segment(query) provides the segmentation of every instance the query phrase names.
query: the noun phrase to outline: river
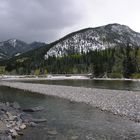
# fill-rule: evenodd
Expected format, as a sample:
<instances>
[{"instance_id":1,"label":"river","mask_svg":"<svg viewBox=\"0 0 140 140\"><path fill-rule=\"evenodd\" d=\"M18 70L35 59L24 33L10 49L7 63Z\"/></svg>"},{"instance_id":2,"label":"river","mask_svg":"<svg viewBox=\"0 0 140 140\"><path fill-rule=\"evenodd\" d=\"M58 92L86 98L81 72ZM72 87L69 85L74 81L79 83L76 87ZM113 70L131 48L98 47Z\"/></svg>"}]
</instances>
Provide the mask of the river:
<instances>
[{"instance_id":1,"label":"river","mask_svg":"<svg viewBox=\"0 0 140 140\"><path fill-rule=\"evenodd\" d=\"M72 86L81 87L94 88L107 89L124 90L140 91L140 82L136 81L120 80L26 80L28 81L24 81L22 82L35 83L45 84L52 85L59 85Z\"/></svg>"},{"instance_id":2,"label":"river","mask_svg":"<svg viewBox=\"0 0 140 140\"><path fill-rule=\"evenodd\" d=\"M140 124L132 121L128 119L117 116L107 112L103 112L95 108L82 103L78 103L67 101L69 100L60 99L53 97L43 95L30 93L29 92L5 87L1 86L0 89L0 101L7 101L11 102L15 101L19 103L23 107L21 108L37 106L41 106L45 107L45 110L41 112L32 113L33 116L37 118L46 118L47 122L40 124L34 128L29 128L24 131L24 135L18 138L20 140L77 140L134 140L140 140ZM126 83L120 84L115 81L114 85L112 81L104 81L98 82L100 81L80 80L64 80L58 81L36 81L37 83L54 84L64 85L79 86L83 86L90 87L115 89L132 90L139 90L139 82L135 83L128 81L129 82L128 86ZM56 132L53 135L48 132Z\"/></svg>"}]
</instances>

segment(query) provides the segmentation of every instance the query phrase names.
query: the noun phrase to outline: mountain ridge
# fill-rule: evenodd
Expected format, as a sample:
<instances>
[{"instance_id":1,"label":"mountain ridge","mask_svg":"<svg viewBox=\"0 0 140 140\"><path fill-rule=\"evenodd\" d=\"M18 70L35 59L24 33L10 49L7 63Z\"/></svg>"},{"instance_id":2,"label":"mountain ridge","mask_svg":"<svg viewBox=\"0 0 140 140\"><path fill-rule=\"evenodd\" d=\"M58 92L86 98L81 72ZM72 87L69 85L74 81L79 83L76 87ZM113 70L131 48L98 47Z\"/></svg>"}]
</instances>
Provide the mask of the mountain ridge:
<instances>
[{"instance_id":1,"label":"mountain ridge","mask_svg":"<svg viewBox=\"0 0 140 140\"><path fill-rule=\"evenodd\" d=\"M129 27L128 26L115 23L114 24L110 24L92 28L91 27L87 28L74 32L71 33L52 43L51 44L51 49L46 53L45 58L46 60L49 56L53 56L60 57L65 55L69 55L68 52L70 49L74 49L75 53L81 53L81 51L85 51L83 52L85 53L91 50L93 51L96 49L104 49L106 48L115 46L119 44L120 45L125 45L125 47L128 43L131 45L136 46L140 46L140 33L134 31Z\"/></svg>"},{"instance_id":2,"label":"mountain ridge","mask_svg":"<svg viewBox=\"0 0 140 140\"><path fill-rule=\"evenodd\" d=\"M33 42L29 44L23 41L16 39L8 39L8 40L0 42L0 60L6 60L11 58L15 56L17 56L28 51L38 48L44 45L46 45L45 43L39 42Z\"/></svg>"}]
</instances>

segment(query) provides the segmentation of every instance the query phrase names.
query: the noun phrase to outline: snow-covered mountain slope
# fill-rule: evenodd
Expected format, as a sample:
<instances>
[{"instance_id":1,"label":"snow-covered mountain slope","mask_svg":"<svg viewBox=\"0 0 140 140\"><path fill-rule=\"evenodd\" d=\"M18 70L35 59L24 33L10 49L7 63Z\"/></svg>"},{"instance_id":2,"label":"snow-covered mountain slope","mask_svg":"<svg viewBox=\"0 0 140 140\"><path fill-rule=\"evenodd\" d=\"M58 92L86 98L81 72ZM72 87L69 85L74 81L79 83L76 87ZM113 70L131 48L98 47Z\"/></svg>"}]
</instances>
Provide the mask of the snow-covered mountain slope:
<instances>
[{"instance_id":1,"label":"snow-covered mountain slope","mask_svg":"<svg viewBox=\"0 0 140 140\"><path fill-rule=\"evenodd\" d=\"M9 40L1 42L0 43L0 60L4 59L8 59L14 56L17 56L21 54L30 50L32 50L40 47L45 45L45 43L35 42L34 42L30 44L28 44L22 41L15 39L9 39Z\"/></svg>"},{"instance_id":2,"label":"snow-covered mountain slope","mask_svg":"<svg viewBox=\"0 0 140 140\"><path fill-rule=\"evenodd\" d=\"M127 26L118 24L110 24L108 25L95 28L89 28L85 29L72 33L57 41L53 43L52 42L52 46L50 49L45 55L45 59L46 59L50 56L61 57L65 55L67 55L75 53L80 53L84 52L84 53L95 50L96 49L102 50L108 48L118 46L127 46L128 42L131 45L136 46L140 46L140 33L138 33L134 31Z\"/></svg>"}]
</instances>

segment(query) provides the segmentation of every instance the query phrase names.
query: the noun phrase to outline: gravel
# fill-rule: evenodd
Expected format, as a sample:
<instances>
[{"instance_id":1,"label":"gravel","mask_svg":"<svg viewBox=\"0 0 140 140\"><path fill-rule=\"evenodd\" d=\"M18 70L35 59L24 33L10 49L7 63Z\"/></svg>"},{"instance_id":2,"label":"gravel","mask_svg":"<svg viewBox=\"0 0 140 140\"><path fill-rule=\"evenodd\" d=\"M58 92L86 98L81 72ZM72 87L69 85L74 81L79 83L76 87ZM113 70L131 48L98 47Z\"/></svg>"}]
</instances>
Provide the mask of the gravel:
<instances>
[{"instance_id":1,"label":"gravel","mask_svg":"<svg viewBox=\"0 0 140 140\"><path fill-rule=\"evenodd\" d=\"M33 127L37 126L37 123L41 123L47 121L46 119L40 119L42 118L36 119L38 118L33 118L31 114L27 114L21 110L21 109L20 105L16 102L13 103L7 102L6 103L0 102L0 140L10 140L15 139L21 135L25 134L21 131L29 126ZM38 109L42 108L40 107L33 107L33 109L35 108L34 112L38 111L42 111Z\"/></svg>"},{"instance_id":2,"label":"gravel","mask_svg":"<svg viewBox=\"0 0 140 140\"><path fill-rule=\"evenodd\" d=\"M81 102L91 105L98 108L102 110L111 112L114 114L116 114L128 117L133 120L137 121L138 123L140 120L140 93L138 92L130 91L116 90L100 89L90 88L78 87L62 86L52 85L34 84L30 83L12 82L6 82L2 81L1 80L0 85L2 85L14 88L25 90L33 92L47 95L54 96L70 100L70 101Z\"/></svg>"}]
</instances>

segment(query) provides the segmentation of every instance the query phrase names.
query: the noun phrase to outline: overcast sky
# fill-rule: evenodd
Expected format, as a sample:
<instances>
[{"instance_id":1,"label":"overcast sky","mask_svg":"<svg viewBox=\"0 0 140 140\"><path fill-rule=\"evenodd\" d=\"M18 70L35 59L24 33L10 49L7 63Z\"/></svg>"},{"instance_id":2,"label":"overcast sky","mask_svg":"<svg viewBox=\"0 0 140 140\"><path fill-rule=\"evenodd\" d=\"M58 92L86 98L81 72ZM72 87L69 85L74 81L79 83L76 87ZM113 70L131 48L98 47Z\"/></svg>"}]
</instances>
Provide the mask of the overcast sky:
<instances>
[{"instance_id":1,"label":"overcast sky","mask_svg":"<svg viewBox=\"0 0 140 140\"><path fill-rule=\"evenodd\" d=\"M103 25L111 23L118 23L127 25L131 27L134 31L140 32L140 0L0 0L0 41L12 38L16 38L28 42L36 41L51 42L62 37L63 36L73 31L88 27L94 27Z\"/></svg>"}]
</instances>

